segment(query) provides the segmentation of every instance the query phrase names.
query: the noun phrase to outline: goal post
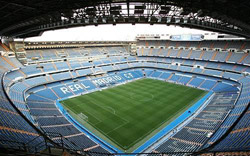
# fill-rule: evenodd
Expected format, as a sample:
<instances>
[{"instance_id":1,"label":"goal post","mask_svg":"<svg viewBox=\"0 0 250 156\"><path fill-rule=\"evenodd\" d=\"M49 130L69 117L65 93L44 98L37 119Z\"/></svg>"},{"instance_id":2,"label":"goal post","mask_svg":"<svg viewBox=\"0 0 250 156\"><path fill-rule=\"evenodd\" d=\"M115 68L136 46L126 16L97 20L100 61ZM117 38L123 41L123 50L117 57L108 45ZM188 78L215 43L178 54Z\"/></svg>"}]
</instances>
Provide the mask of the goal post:
<instances>
[{"instance_id":1,"label":"goal post","mask_svg":"<svg viewBox=\"0 0 250 156\"><path fill-rule=\"evenodd\" d=\"M88 122L88 116L81 112L82 113L78 113L78 114L70 110L67 110L68 113L75 119L79 122L83 124L84 123Z\"/></svg>"}]
</instances>

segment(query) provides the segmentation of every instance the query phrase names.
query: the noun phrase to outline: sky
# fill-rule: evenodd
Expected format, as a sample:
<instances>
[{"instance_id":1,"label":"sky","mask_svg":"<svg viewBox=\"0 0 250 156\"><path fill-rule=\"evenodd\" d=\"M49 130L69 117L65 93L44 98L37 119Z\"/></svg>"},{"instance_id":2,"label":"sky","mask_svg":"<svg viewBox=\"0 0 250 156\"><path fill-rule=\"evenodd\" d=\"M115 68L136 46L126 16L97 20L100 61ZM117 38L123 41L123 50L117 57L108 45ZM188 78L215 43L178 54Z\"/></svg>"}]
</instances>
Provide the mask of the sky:
<instances>
[{"instance_id":1,"label":"sky","mask_svg":"<svg viewBox=\"0 0 250 156\"><path fill-rule=\"evenodd\" d=\"M157 25L141 24L132 25L130 24L120 24L116 25L108 25L90 26L71 28L57 30L53 30L44 32L41 36L38 37L26 38L25 41L131 41L135 40L136 35L139 34L175 34L173 35L182 34L204 34L206 31L194 29L186 28L182 28L178 26Z\"/></svg>"}]
</instances>

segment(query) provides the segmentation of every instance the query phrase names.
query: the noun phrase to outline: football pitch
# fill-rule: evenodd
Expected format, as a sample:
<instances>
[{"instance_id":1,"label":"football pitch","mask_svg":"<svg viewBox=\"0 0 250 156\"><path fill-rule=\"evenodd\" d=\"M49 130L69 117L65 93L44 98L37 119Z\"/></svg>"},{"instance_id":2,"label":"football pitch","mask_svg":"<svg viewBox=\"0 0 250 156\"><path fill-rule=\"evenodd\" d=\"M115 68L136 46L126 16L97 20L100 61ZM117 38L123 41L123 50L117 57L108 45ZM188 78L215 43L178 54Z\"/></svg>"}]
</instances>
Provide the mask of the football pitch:
<instances>
[{"instance_id":1,"label":"football pitch","mask_svg":"<svg viewBox=\"0 0 250 156\"><path fill-rule=\"evenodd\" d=\"M61 101L61 103L71 116L93 133L116 147L127 152L131 152L137 148L186 110L192 105L204 96L207 92L205 91L185 86L152 79L141 79L132 82L103 90L94 92L73 98Z\"/></svg>"}]
</instances>

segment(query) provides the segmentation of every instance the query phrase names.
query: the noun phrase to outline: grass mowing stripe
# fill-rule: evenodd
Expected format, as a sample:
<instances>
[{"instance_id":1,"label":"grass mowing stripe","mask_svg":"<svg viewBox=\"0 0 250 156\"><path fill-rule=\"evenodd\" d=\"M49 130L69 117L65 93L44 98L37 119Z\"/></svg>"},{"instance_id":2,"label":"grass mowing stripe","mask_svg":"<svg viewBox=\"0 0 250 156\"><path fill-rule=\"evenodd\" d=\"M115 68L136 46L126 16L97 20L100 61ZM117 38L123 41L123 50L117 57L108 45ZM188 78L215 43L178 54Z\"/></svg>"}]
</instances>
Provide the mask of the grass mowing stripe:
<instances>
[{"instance_id":1,"label":"grass mowing stripe","mask_svg":"<svg viewBox=\"0 0 250 156\"><path fill-rule=\"evenodd\" d=\"M108 138L110 143L123 150L131 151L136 148L148 138L159 131L162 126L168 124L200 98L204 95L205 91L180 85L169 83L163 81L151 79L142 79L100 91L98 91L63 101L64 108L77 109L78 114L82 112L90 118L85 125L90 124L96 129L99 137ZM96 120L92 116L97 117L101 121L94 125ZM94 129L88 126L89 128Z\"/></svg>"}]
</instances>

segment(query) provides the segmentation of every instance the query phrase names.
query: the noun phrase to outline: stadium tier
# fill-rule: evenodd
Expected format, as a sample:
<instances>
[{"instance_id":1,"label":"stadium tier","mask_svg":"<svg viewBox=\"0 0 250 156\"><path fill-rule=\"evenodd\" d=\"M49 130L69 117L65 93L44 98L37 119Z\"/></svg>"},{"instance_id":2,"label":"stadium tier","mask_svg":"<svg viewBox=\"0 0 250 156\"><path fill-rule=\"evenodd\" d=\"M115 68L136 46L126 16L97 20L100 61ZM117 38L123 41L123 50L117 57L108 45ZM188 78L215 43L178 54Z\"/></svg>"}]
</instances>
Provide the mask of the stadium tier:
<instances>
[{"instance_id":1,"label":"stadium tier","mask_svg":"<svg viewBox=\"0 0 250 156\"><path fill-rule=\"evenodd\" d=\"M9 148L22 149L27 148L32 151L43 151L46 146L33 147L49 141L52 147L57 146L63 141L64 148L92 155L123 153L147 153L156 154L172 152L185 152L189 153L198 152L229 151L248 151L250 145L249 124L250 70L249 41L203 41L199 42L151 41L137 41L137 55L131 55L127 49L121 46L111 47L104 46L100 47L27 50L27 64L23 65L16 58L0 57L0 72L1 78L0 101L0 148ZM159 112L172 97L171 106L165 111L178 108L175 115L169 117L169 121L155 125L154 130L145 128L156 119L150 116L159 115L158 121L168 114ZM121 128L130 121L122 109L130 110L130 118L142 121L129 127L139 132L133 135L137 141L126 139L126 135L118 132L126 133L126 129ZM97 107L73 108L71 103L76 102L88 103ZM114 99L127 102L127 107L121 108L115 105L111 105ZM98 120L102 124L101 117L113 122L113 129L106 125L98 126ZM145 109L144 116L140 116L139 111L134 109ZM79 109L84 109L83 112L74 113ZM147 119L152 121L145 122L146 126L142 124ZM164 92L163 86L170 91ZM110 106L99 103L110 103ZM138 107L143 104L149 107ZM123 119L118 113L125 115ZM128 99L136 102L131 104ZM97 110L103 110L99 115ZM187 102L187 106L180 107ZM158 99L167 100L162 102ZM152 111L155 106L156 112ZM67 105L67 100L71 100ZM107 100L106 96L111 98Z\"/></svg>"},{"instance_id":2,"label":"stadium tier","mask_svg":"<svg viewBox=\"0 0 250 156\"><path fill-rule=\"evenodd\" d=\"M123 47L118 46L116 47L109 47L91 48L77 48L71 49L73 48L67 49L57 49L51 50L47 49L31 50L27 50L26 53L28 61L35 60L33 59L38 59L42 61L54 60L58 59L67 58L74 58L87 56L89 57L93 57L97 56L100 57L104 55L112 56L127 55L129 56L129 54L125 48Z\"/></svg>"}]
</instances>

